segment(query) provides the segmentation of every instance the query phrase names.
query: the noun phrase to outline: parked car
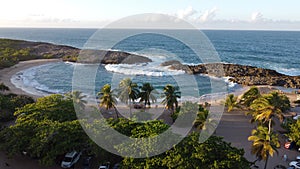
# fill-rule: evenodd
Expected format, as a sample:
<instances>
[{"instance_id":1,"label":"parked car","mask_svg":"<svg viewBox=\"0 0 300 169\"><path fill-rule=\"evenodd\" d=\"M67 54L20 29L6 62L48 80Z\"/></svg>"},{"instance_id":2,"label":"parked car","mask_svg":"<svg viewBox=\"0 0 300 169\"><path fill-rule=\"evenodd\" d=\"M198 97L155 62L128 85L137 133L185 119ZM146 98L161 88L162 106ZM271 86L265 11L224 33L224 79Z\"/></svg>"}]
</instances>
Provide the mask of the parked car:
<instances>
[{"instance_id":1,"label":"parked car","mask_svg":"<svg viewBox=\"0 0 300 169\"><path fill-rule=\"evenodd\" d=\"M120 164L118 163L116 163L113 167L113 169L119 169L120 168Z\"/></svg>"},{"instance_id":2,"label":"parked car","mask_svg":"<svg viewBox=\"0 0 300 169\"><path fill-rule=\"evenodd\" d=\"M90 169L91 161L92 157L85 157L84 159L83 157L82 165L82 169Z\"/></svg>"},{"instance_id":3,"label":"parked car","mask_svg":"<svg viewBox=\"0 0 300 169\"><path fill-rule=\"evenodd\" d=\"M293 149L296 145L297 144L293 141L289 142L291 141L289 141L285 143L284 148L289 149Z\"/></svg>"},{"instance_id":4,"label":"parked car","mask_svg":"<svg viewBox=\"0 0 300 169\"><path fill-rule=\"evenodd\" d=\"M110 163L108 162L106 163L105 163L101 165L100 165L98 169L109 169L110 165Z\"/></svg>"},{"instance_id":5,"label":"parked car","mask_svg":"<svg viewBox=\"0 0 300 169\"><path fill-rule=\"evenodd\" d=\"M300 169L300 162L296 161L293 161L289 163L290 168L291 167L294 167L296 169Z\"/></svg>"},{"instance_id":6,"label":"parked car","mask_svg":"<svg viewBox=\"0 0 300 169\"><path fill-rule=\"evenodd\" d=\"M81 152L78 153L77 151L73 151L68 153L67 153L64 158L61 164L61 167L64 168L68 168L72 167L75 163L77 163L80 158L81 154Z\"/></svg>"},{"instance_id":7,"label":"parked car","mask_svg":"<svg viewBox=\"0 0 300 169\"><path fill-rule=\"evenodd\" d=\"M300 117L300 115L297 115L293 117L294 120L298 120Z\"/></svg>"}]
</instances>

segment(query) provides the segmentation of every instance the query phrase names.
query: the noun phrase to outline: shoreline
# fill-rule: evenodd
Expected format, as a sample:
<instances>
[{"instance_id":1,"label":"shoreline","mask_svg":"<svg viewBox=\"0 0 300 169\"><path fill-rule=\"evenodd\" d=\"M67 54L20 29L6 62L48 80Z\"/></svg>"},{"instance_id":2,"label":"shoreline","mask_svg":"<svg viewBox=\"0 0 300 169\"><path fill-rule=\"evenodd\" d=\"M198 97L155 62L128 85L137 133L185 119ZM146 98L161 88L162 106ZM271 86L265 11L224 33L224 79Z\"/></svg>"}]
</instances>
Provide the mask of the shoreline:
<instances>
[{"instance_id":1,"label":"shoreline","mask_svg":"<svg viewBox=\"0 0 300 169\"><path fill-rule=\"evenodd\" d=\"M12 93L20 95L27 95L32 97L36 100L37 98L45 96L46 95L40 94L41 95L34 94L17 87L11 80L13 76L17 74L17 73L36 66L39 66L50 63L63 62L63 60L61 59L34 59L36 60L22 61L17 64L13 66L8 68L0 69L0 83L4 83L5 85L9 87L9 89L8 93ZM220 101L220 98L214 98L214 94L210 93L203 95L197 99L198 101L196 102L206 102L204 101L211 102L215 102L215 103ZM227 91L226 94L233 94L239 97L248 90L252 86L242 85L236 84L241 86L239 88L234 90L235 91ZM262 85L256 85L257 87L262 88L268 88L274 90L281 90L280 86ZM290 88L285 88L288 90L296 90L298 89ZM206 97L209 96L208 98L203 98ZM283 92L286 93L288 92ZM217 99L215 100L212 99Z\"/></svg>"},{"instance_id":2,"label":"shoreline","mask_svg":"<svg viewBox=\"0 0 300 169\"><path fill-rule=\"evenodd\" d=\"M244 157L250 160L254 160L254 156L250 152L250 142L246 140L249 134L253 128L253 125L249 123L249 118L245 116L243 110L234 110L234 112L228 113L224 110L223 114L217 129L217 135L224 137L224 140L229 142L236 147L245 149ZM63 61L60 59L39 59L37 60L23 61L14 66L0 70L0 83L2 82L10 88L9 92L17 94L27 95L32 97L36 99L43 96L34 95L26 92L21 89L16 87L11 81L12 76L19 72L32 67L50 63L61 62ZM38 169L40 168L46 168L44 167L39 165L37 161L26 157L27 156L14 156L13 158L9 159L4 152L0 152L0 159L3 159L3 161L0 166L5 164L2 163L6 162L12 166L4 168L24 168L28 169L33 167ZM172 122L172 120L168 114L164 113L164 107L160 105L156 109L153 103L153 106L151 110L149 108L150 113L153 114L152 118L164 119L167 124ZM279 148L280 155L274 157L270 159L270 164L276 164L279 162L283 164L281 160L281 154L288 154L289 158L295 158L295 153L291 151L291 152L283 148ZM232 92L228 92L225 94L233 94L239 97L252 86L240 86L242 87ZM200 97L197 102L200 103L204 103L206 101L211 104L216 106L220 104L222 100L217 100L206 98L208 100L203 99ZM265 92L275 90L280 90L277 86L263 85L256 86ZM120 105L121 114L126 116L128 113L128 107L125 105ZM45 167L48 169L57 169L60 167L55 165L51 167ZM106 116L115 116L111 111L107 111ZM264 164L258 161L258 165L262 166ZM294 95L291 94L289 95L295 99ZM286 92L283 93L287 94Z\"/></svg>"},{"instance_id":3,"label":"shoreline","mask_svg":"<svg viewBox=\"0 0 300 169\"><path fill-rule=\"evenodd\" d=\"M27 95L32 97L35 99L36 99L43 96L36 95L26 92L19 88L14 85L11 81L12 76L19 72L27 69L33 67L38 66L49 63L62 62L62 60L60 59L34 59L36 60L22 61L17 64L13 66L8 68L0 69L0 82L9 87L10 91L9 89L8 93L12 93L20 95Z\"/></svg>"}]
</instances>

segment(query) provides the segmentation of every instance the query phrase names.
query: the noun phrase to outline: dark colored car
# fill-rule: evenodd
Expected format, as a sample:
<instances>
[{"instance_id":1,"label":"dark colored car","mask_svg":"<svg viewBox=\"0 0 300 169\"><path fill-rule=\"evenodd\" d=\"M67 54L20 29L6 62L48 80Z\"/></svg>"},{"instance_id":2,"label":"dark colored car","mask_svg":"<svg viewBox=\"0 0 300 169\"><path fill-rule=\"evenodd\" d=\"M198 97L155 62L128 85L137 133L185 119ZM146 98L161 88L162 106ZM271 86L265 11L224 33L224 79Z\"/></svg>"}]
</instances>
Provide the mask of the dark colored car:
<instances>
[{"instance_id":1,"label":"dark colored car","mask_svg":"<svg viewBox=\"0 0 300 169\"><path fill-rule=\"evenodd\" d=\"M119 169L120 168L120 164L118 163L116 163L113 167L113 169Z\"/></svg>"},{"instance_id":2,"label":"dark colored car","mask_svg":"<svg viewBox=\"0 0 300 169\"><path fill-rule=\"evenodd\" d=\"M90 169L91 163L91 161L92 157L85 157L84 159L83 157L82 165L82 169Z\"/></svg>"}]
</instances>

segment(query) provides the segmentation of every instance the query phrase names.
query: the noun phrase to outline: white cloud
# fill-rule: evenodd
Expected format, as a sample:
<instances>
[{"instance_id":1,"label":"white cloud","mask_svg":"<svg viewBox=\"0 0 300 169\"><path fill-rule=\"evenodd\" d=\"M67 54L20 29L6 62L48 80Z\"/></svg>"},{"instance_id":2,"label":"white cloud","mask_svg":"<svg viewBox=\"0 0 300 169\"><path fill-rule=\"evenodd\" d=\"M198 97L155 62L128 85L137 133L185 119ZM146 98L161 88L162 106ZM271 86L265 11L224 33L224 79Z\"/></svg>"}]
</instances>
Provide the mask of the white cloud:
<instances>
[{"instance_id":1,"label":"white cloud","mask_svg":"<svg viewBox=\"0 0 300 169\"><path fill-rule=\"evenodd\" d=\"M263 14L260 12L253 12L251 16L251 22L261 22L266 20L263 18Z\"/></svg>"},{"instance_id":2,"label":"white cloud","mask_svg":"<svg viewBox=\"0 0 300 169\"><path fill-rule=\"evenodd\" d=\"M192 16L198 12L195 10L190 6L185 9L181 10L179 10L176 15L179 19L188 19Z\"/></svg>"},{"instance_id":3,"label":"white cloud","mask_svg":"<svg viewBox=\"0 0 300 169\"><path fill-rule=\"evenodd\" d=\"M203 23L206 22L213 21L215 19L217 11L218 11L217 7L215 7L211 9L205 10L202 14L193 8L193 7L190 6L184 9L178 10L178 12L174 15L180 19L182 19L190 21L199 21Z\"/></svg>"},{"instance_id":4,"label":"white cloud","mask_svg":"<svg viewBox=\"0 0 300 169\"><path fill-rule=\"evenodd\" d=\"M211 21L216 17L216 13L218 9L215 7L209 10L204 11L204 13L200 16L199 20L201 21L199 22L206 22Z\"/></svg>"}]
</instances>

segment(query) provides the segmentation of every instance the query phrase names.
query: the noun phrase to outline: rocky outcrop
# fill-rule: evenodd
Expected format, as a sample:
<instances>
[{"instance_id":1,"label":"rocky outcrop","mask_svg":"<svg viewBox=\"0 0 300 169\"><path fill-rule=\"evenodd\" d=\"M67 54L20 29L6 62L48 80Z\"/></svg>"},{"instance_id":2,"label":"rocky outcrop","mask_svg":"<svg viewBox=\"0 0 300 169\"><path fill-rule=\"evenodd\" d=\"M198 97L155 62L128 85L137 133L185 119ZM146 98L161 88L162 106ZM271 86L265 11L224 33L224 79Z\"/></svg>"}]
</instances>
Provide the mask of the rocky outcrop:
<instances>
[{"instance_id":1,"label":"rocky outcrop","mask_svg":"<svg viewBox=\"0 0 300 169\"><path fill-rule=\"evenodd\" d=\"M84 63L93 63L112 64L128 64L143 63L152 62L152 60L146 57L141 56L125 52L115 51L95 50L81 50L80 53L79 58L78 56L77 62Z\"/></svg>"},{"instance_id":2,"label":"rocky outcrop","mask_svg":"<svg viewBox=\"0 0 300 169\"><path fill-rule=\"evenodd\" d=\"M240 84L249 86L256 85L262 85L281 86L291 88L300 88L300 76L290 76L279 73L274 70L266 69L250 66L241 65L235 64L215 63L211 63L195 65L184 65L179 62L171 61L160 64L166 66L168 65L170 69L179 70L183 70L190 74L205 74L213 76L222 77L231 77L230 81Z\"/></svg>"},{"instance_id":3,"label":"rocky outcrop","mask_svg":"<svg viewBox=\"0 0 300 169\"><path fill-rule=\"evenodd\" d=\"M0 61L1 63L1 58L7 55L12 55L16 58L12 60L15 61L20 61L36 59L62 58L63 61L79 62L90 63L115 64L125 63L127 64L142 63L152 62L150 61L152 60L146 57L132 54L125 52L116 51L94 50L82 50L74 47L63 45L58 45L49 43L39 42L34 42L19 40L4 39L0 39ZM8 59L2 59L3 61Z\"/></svg>"}]
</instances>

